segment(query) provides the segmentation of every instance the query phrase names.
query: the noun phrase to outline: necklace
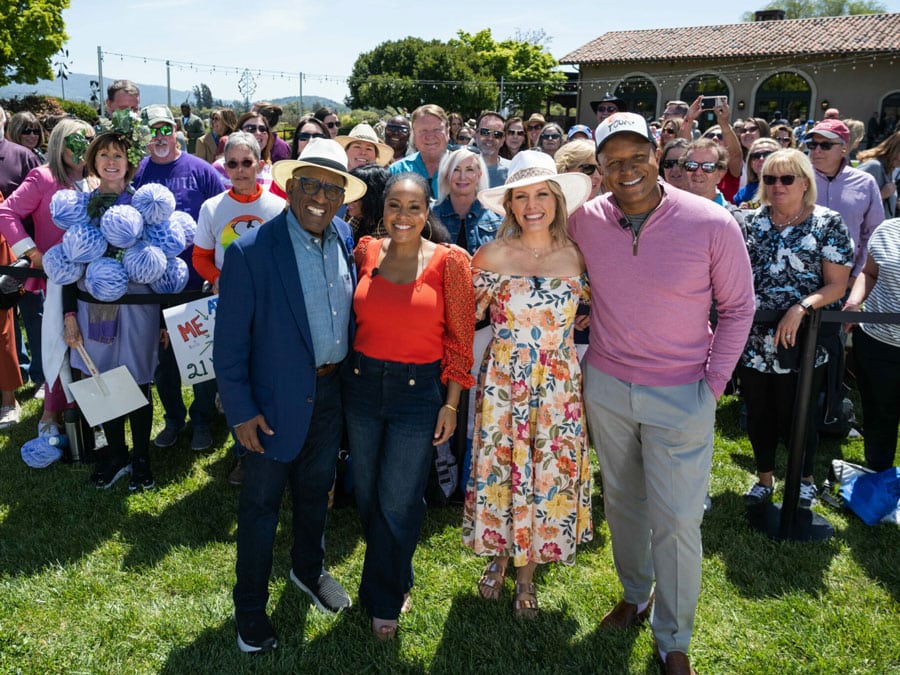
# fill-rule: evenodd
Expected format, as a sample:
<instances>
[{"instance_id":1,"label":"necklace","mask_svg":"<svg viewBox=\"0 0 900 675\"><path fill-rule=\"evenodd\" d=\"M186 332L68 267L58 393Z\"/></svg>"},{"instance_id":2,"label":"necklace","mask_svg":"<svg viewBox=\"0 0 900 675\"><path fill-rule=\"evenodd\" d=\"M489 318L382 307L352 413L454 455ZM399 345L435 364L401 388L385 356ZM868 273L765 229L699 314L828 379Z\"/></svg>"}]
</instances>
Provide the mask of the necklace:
<instances>
[{"instance_id":1,"label":"necklace","mask_svg":"<svg viewBox=\"0 0 900 675\"><path fill-rule=\"evenodd\" d=\"M780 229L787 227L795 223L805 211L807 207L803 206L797 214L783 223L775 223L773 219L770 218L773 226Z\"/></svg>"},{"instance_id":2,"label":"necklace","mask_svg":"<svg viewBox=\"0 0 900 675\"><path fill-rule=\"evenodd\" d=\"M534 247L527 246L523 241L522 246L526 251L530 249L532 255L535 259L539 259L542 255L546 255L547 253L551 253L554 249L552 245L546 249L541 249Z\"/></svg>"}]
</instances>

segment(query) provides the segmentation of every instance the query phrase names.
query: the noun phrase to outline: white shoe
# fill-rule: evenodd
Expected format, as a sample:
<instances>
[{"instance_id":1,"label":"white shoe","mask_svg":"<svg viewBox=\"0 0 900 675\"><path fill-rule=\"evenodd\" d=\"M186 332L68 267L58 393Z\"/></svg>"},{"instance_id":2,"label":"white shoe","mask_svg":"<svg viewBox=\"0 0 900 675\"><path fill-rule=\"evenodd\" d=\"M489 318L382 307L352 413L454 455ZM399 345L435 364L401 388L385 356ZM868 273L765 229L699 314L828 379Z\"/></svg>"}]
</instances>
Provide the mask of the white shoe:
<instances>
[{"instance_id":1,"label":"white shoe","mask_svg":"<svg viewBox=\"0 0 900 675\"><path fill-rule=\"evenodd\" d=\"M0 406L0 429L7 429L17 424L20 420L21 408L17 400L13 405L8 405Z\"/></svg>"}]
</instances>

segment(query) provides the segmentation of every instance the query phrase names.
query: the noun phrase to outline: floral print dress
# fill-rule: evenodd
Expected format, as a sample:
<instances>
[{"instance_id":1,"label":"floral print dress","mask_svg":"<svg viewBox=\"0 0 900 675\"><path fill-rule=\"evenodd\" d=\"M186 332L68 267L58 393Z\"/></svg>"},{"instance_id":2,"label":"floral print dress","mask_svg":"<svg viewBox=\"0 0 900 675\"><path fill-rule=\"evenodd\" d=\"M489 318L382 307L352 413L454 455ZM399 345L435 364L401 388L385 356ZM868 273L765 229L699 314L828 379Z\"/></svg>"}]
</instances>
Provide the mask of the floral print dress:
<instances>
[{"instance_id":1,"label":"floral print dress","mask_svg":"<svg viewBox=\"0 0 900 675\"><path fill-rule=\"evenodd\" d=\"M823 261L852 267L854 258L852 240L839 213L817 205L811 214L803 221L780 232L772 226L768 207L762 207L747 219L747 242L754 282L757 310L786 310L814 291L824 286ZM779 364L774 339L775 325L754 323L744 351L739 359L741 365L769 374L784 374L790 371ZM827 361L827 351L819 344L816 351L816 368ZM823 309L836 309L841 305L839 301Z\"/></svg>"},{"instance_id":2,"label":"floral print dress","mask_svg":"<svg viewBox=\"0 0 900 675\"><path fill-rule=\"evenodd\" d=\"M462 540L480 556L511 556L514 566L552 562L574 563L576 546L592 539L590 462L583 417L582 378L575 348L573 324L579 302L589 300L589 288L586 275L559 278L500 275L475 269L474 276L477 316L489 310L494 335L482 361L476 398L475 427L472 444L472 468L466 491Z\"/></svg>"}]
</instances>

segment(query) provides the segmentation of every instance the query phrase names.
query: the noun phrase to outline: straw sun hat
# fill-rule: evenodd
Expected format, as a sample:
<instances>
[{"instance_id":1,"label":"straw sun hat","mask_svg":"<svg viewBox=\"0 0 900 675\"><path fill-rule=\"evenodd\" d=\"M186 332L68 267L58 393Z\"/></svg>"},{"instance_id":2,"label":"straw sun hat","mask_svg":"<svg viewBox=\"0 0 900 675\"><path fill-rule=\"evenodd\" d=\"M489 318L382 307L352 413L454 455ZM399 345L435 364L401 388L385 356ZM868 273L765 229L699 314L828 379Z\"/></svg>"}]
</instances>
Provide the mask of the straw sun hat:
<instances>
[{"instance_id":1,"label":"straw sun hat","mask_svg":"<svg viewBox=\"0 0 900 675\"><path fill-rule=\"evenodd\" d=\"M344 179L345 194L343 203L349 203L358 200L366 193L367 187L364 182L348 173L347 164L347 157L342 146L337 142L331 139L312 138L303 150L297 160L282 160L275 163L272 167L273 180L280 189L286 192L285 183L293 177L294 171L302 167L310 166L326 170L331 173Z\"/></svg>"}]
</instances>

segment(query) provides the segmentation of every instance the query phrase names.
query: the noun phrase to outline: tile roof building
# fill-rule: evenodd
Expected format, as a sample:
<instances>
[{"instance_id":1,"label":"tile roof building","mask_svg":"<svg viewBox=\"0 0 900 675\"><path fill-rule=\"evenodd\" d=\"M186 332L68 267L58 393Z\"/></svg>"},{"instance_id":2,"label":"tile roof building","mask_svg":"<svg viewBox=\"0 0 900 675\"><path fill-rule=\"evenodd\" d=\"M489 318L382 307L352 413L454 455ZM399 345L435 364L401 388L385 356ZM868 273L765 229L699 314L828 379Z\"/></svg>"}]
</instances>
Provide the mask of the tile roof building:
<instances>
[{"instance_id":1,"label":"tile roof building","mask_svg":"<svg viewBox=\"0 0 900 675\"><path fill-rule=\"evenodd\" d=\"M821 118L825 108L838 107L842 116L867 120L874 112L897 119L900 106L900 13L787 20L771 20L725 25L608 32L561 58L559 63L577 65L580 71L577 116L580 122L594 122L589 102L609 91L625 101L630 109L652 117L659 116L667 100L678 99L690 102L698 95L728 95L734 117L756 116L771 119L777 110L786 118Z\"/></svg>"}]
</instances>

